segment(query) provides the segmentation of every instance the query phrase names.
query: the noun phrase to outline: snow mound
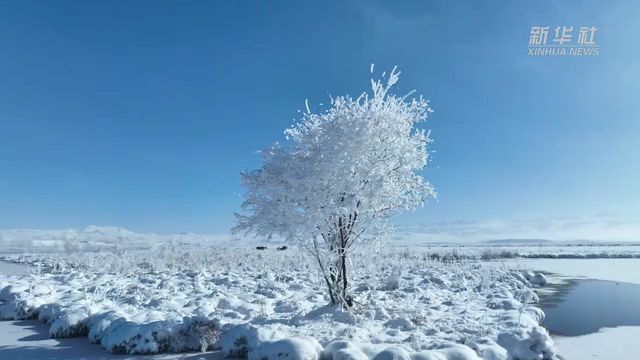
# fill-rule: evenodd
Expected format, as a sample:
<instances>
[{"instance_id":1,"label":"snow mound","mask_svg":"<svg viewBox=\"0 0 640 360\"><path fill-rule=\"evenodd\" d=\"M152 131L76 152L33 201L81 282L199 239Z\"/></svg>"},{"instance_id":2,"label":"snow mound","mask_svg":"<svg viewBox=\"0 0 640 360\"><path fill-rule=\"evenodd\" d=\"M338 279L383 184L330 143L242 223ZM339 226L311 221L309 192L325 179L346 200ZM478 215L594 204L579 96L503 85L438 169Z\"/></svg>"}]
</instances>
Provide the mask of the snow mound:
<instances>
[{"instance_id":1,"label":"snow mound","mask_svg":"<svg viewBox=\"0 0 640 360\"><path fill-rule=\"evenodd\" d=\"M228 324L222 327L219 345L224 355L230 357L243 358L247 358L249 354L263 343L282 337L281 334L270 332L264 329L248 324L232 325L234 324Z\"/></svg>"},{"instance_id":2,"label":"snow mound","mask_svg":"<svg viewBox=\"0 0 640 360\"><path fill-rule=\"evenodd\" d=\"M322 353L321 360L435 360L507 360L507 351L503 348L491 340L481 345L483 353L487 357L480 358L474 348L460 344L450 343L445 343L434 349L415 351L408 347L402 345L386 346L383 344L360 344L354 343L345 339L339 339L328 344Z\"/></svg>"},{"instance_id":3,"label":"snow mound","mask_svg":"<svg viewBox=\"0 0 640 360\"><path fill-rule=\"evenodd\" d=\"M338 350L334 353L332 359L335 360L367 360L369 359L366 354L363 353L360 349L356 348L346 348Z\"/></svg>"},{"instance_id":4,"label":"snow mound","mask_svg":"<svg viewBox=\"0 0 640 360\"><path fill-rule=\"evenodd\" d=\"M90 319L89 324L90 322L88 336L89 340L93 343L100 343L104 334L106 330L113 321L124 318L124 315L119 313L116 311L107 311L95 315Z\"/></svg>"},{"instance_id":5,"label":"snow mound","mask_svg":"<svg viewBox=\"0 0 640 360\"><path fill-rule=\"evenodd\" d=\"M53 338L64 338L88 335L88 329L87 324L89 317L89 313L85 307L67 312L55 319L52 323L48 334Z\"/></svg>"},{"instance_id":6,"label":"snow mound","mask_svg":"<svg viewBox=\"0 0 640 360\"><path fill-rule=\"evenodd\" d=\"M301 337L294 337L273 341L264 342L253 350L249 352L248 360L267 360L286 359L309 360L318 360L323 349L316 339L307 336Z\"/></svg>"},{"instance_id":7,"label":"snow mound","mask_svg":"<svg viewBox=\"0 0 640 360\"><path fill-rule=\"evenodd\" d=\"M473 342L470 346L475 350L479 357L485 360L509 360L509 356L507 350L496 343L493 339L489 338L482 338Z\"/></svg>"},{"instance_id":8,"label":"snow mound","mask_svg":"<svg viewBox=\"0 0 640 360\"><path fill-rule=\"evenodd\" d=\"M547 284L547 280L544 274L537 272L539 273L532 272L534 271L527 270L522 273L522 275L530 284L540 286L544 286Z\"/></svg>"},{"instance_id":9,"label":"snow mound","mask_svg":"<svg viewBox=\"0 0 640 360\"><path fill-rule=\"evenodd\" d=\"M509 359L527 360L556 359L556 351L555 346L547 330L537 325L509 332L502 333L498 335L497 342L499 345L509 350Z\"/></svg>"},{"instance_id":10,"label":"snow mound","mask_svg":"<svg viewBox=\"0 0 640 360\"><path fill-rule=\"evenodd\" d=\"M410 360L410 356L408 351L400 347L390 347L378 353L372 360Z\"/></svg>"},{"instance_id":11,"label":"snow mound","mask_svg":"<svg viewBox=\"0 0 640 360\"><path fill-rule=\"evenodd\" d=\"M38 315L38 319L39 321L51 324L63 313L63 309L60 305L53 303L55 304L46 304L40 307Z\"/></svg>"},{"instance_id":12,"label":"snow mound","mask_svg":"<svg viewBox=\"0 0 640 360\"><path fill-rule=\"evenodd\" d=\"M534 284L540 286L544 286L547 284L547 280L545 276L541 273L536 273L534 277L530 280L532 284Z\"/></svg>"},{"instance_id":13,"label":"snow mound","mask_svg":"<svg viewBox=\"0 0 640 360\"><path fill-rule=\"evenodd\" d=\"M101 338L101 344L108 352L126 354L151 354L161 352L205 351L214 349L219 339L220 333L220 323L216 320L211 320L199 317L184 318L181 322L166 320L142 324L122 319L113 320L106 328Z\"/></svg>"}]
</instances>

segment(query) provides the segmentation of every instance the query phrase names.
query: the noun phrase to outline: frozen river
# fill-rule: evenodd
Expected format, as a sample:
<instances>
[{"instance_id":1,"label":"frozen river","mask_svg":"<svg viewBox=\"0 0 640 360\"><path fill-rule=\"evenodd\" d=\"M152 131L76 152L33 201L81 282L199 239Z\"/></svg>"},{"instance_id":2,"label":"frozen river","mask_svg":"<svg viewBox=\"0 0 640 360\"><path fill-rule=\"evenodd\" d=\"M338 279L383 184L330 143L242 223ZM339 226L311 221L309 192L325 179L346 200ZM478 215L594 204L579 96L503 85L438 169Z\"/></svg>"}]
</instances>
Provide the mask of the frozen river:
<instances>
[{"instance_id":1,"label":"frozen river","mask_svg":"<svg viewBox=\"0 0 640 360\"><path fill-rule=\"evenodd\" d=\"M554 334L566 336L580 336L598 332L601 329L622 326L640 326L640 310L638 306L640 302L640 284L636 284L601 280L575 280L570 283L562 293L541 304L545 312L545 318L543 325Z\"/></svg>"},{"instance_id":2,"label":"frozen river","mask_svg":"<svg viewBox=\"0 0 640 360\"><path fill-rule=\"evenodd\" d=\"M635 351L640 334L640 265L640 259L529 259L516 261L515 268L526 268L553 273L552 281L568 281L551 299L543 299L543 308L547 316L543 324L556 334L554 338L560 355L566 360L603 359L632 360L640 360L640 353Z\"/></svg>"}]
</instances>

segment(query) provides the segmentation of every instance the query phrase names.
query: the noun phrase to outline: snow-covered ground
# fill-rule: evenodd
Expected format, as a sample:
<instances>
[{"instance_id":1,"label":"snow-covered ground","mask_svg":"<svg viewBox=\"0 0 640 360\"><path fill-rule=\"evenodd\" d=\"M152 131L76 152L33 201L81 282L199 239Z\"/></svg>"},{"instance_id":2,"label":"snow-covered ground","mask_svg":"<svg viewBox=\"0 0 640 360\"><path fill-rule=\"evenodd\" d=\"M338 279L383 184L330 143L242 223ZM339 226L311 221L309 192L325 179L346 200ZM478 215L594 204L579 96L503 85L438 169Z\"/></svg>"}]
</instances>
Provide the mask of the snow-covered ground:
<instances>
[{"instance_id":1,"label":"snow-covered ground","mask_svg":"<svg viewBox=\"0 0 640 360\"><path fill-rule=\"evenodd\" d=\"M49 333L54 338L83 337L114 353L147 353L221 348L222 354L242 357L275 359L287 355L294 358L373 358L454 359L528 359L555 358L554 345L545 329L539 326L543 313L529 302L536 301L531 289L545 281L542 276L508 269L504 263L471 261L441 262L431 260L426 253L389 249L353 254L351 288L357 303L350 312L326 307L325 290L312 262L293 249L284 251L223 247L197 248L161 248L152 250L40 255L20 259L31 262L32 275L0 277L0 316L6 319L36 318L50 324Z\"/></svg>"},{"instance_id":2,"label":"snow-covered ground","mask_svg":"<svg viewBox=\"0 0 640 360\"><path fill-rule=\"evenodd\" d=\"M194 351L223 348L203 355L207 358L233 355L269 356L273 351L317 354L321 346L335 358L387 356L383 350L396 345L393 351L418 358L455 359L454 352L465 358L499 359L553 357L555 345L538 325L544 314L527 299L532 288L543 294L546 289L531 284L540 281L528 269L560 274L560 278L587 278L640 283L640 246L635 243L595 243L575 242L562 244L539 241L503 241L451 245L401 246L364 250L354 255L350 285L357 304L349 313L326 307L325 288L311 261L294 249L278 252L271 243L263 252L219 236L137 234L120 228L92 226L82 230L47 231L15 230L0 232L5 251L44 250L30 255L5 254L0 257L25 264L0 263L0 316L7 318L39 318L48 323L1 322L7 330L0 340L0 353L15 355L30 347L33 355L48 348L66 359L70 357L62 350L75 348L90 359L110 356L89 340L112 352ZM573 355L581 338L558 338L561 354L568 359L580 358ZM592 334L584 343L595 344L613 339ZM234 345L238 339L247 339L245 348ZM594 354L607 347L588 348ZM623 331L604 329L605 334ZM614 336L621 341L630 336ZM347 345L348 351L337 351Z\"/></svg>"}]
</instances>

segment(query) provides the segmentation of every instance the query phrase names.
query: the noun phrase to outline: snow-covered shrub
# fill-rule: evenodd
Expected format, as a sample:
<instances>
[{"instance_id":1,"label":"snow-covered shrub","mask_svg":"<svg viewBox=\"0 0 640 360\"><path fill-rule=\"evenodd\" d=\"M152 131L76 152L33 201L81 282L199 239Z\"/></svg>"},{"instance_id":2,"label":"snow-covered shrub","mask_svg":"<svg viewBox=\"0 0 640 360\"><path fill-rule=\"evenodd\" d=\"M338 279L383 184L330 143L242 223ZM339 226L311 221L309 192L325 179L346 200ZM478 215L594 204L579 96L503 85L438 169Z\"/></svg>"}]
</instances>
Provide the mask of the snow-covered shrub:
<instances>
[{"instance_id":1,"label":"snow-covered shrub","mask_svg":"<svg viewBox=\"0 0 640 360\"><path fill-rule=\"evenodd\" d=\"M359 348L349 347L348 348L344 348L336 351L333 355L332 360L369 360L366 354L364 354Z\"/></svg>"},{"instance_id":2,"label":"snow-covered shrub","mask_svg":"<svg viewBox=\"0 0 640 360\"><path fill-rule=\"evenodd\" d=\"M527 306L524 312L525 313L531 318L535 320L538 323L542 323L545 317L545 314L542 309L532 306Z\"/></svg>"},{"instance_id":3,"label":"snow-covered shrub","mask_svg":"<svg viewBox=\"0 0 640 360\"><path fill-rule=\"evenodd\" d=\"M488 261L498 259L509 259L518 257L520 254L516 251L504 249L493 249L489 248L483 250L480 255L480 260Z\"/></svg>"},{"instance_id":4,"label":"snow-covered shrub","mask_svg":"<svg viewBox=\"0 0 640 360\"><path fill-rule=\"evenodd\" d=\"M519 327L522 319L522 316L525 311L529 306L529 305L533 300L536 295L533 291L529 290L522 294L521 304L519 308L518 328Z\"/></svg>"},{"instance_id":5,"label":"snow-covered shrub","mask_svg":"<svg viewBox=\"0 0 640 360\"><path fill-rule=\"evenodd\" d=\"M262 343L271 340L275 338L274 334L265 330L249 324L243 324L239 325L227 324L222 327L221 334L219 341L219 345L224 355L229 357L242 358L247 358L250 352L258 347Z\"/></svg>"},{"instance_id":6,"label":"snow-covered shrub","mask_svg":"<svg viewBox=\"0 0 640 360\"><path fill-rule=\"evenodd\" d=\"M524 329L522 328L515 331L502 333L498 335L497 342L499 345L508 350L509 354L509 359L528 360L552 360L556 359L556 353L555 346L547 330L537 325Z\"/></svg>"},{"instance_id":7,"label":"snow-covered shrub","mask_svg":"<svg viewBox=\"0 0 640 360\"><path fill-rule=\"evenodd\" d=\"M527 270L522 273L522 276L530 283L534 285L540 286L544 286L547 284L547 280L543 273L534 273L533 271Z\"/></svg>"},{"instance_id":8,"label":"snow-covered shrub","mask_svg":"<svg viewBox=\"0 0 640 360\"><path fill-rule=\"evenodd\" d=\"M119 318L111 321L104 331L100 340L102 346L109 352L125 354L149 354L163 352L205 351L214 349L219 341L220 325L218 320L199 317L185 317L181 321L161 320L143 324Z\"/></svg>"},{"instance_id":9,"label":"snow-covered shrub","mask_svg":"<svg viewBox=\"0 0 640 360\"><path fill-rule=\"evenodd\" d=\"M530 280L531 283L540 286L544 286L547 284L547 280L545 276L541 273L536 273L534 277Z\"/></svg>"},{"instance_id":10,"label":"snow-covered shrub","mask_svg":"<svg viewBox=\"0 0 640 360\"><path fill-rule=\"evenodd\" d=\"M509 358L507 350L496 343L493 339L489 338L480 338L471 343L470 347L475 350L479 357L485 360L509 360Z\"/></svg>"},{"instance_id":11,"label":"snow-covered shrub","mask_svg":"<svg viewBox=\"0 0 640 360\"><path fill-rule=\"evenodd\" d=\"M39 314L39 310L44 303L44 300L38 292L32 292L30 287L22 286L15 287L11 286L6 286L0 293L0 320L18 320L37 319Z\"/></svg>"},{"instance_id":12,"label":"snow-covered shrub","mask_svg":"<svg viewBox=\"0 0 640 360\"><path fill-rule=\"evenodd\" d=\"M321 355L321 360L330 360L334 358L336 352L342 349L348 348L354 345L348 340L343 338L339 338L334 340L325 346Z\"/></svg>"},{"instance_id":13,"label":"snow-covered shrub","mask_svg":"<svg viewBox=\"0 0 640 360\"><path fill-rule=\"evenodd\" d=\"M410 360L410 356L409 352L401 347L395 346L386 349L378 353L372 360Z\"/></svg>"},{"instance_id":14,"label":"snow-covered shrub","mask_svg":"<svg viewBox=\"0 0 640 360\"><path fill-rule=\"evenodd\" d=\"M16 315L16 302L8 302L4 304L0 304L0 320L14 320Z\"/></svg>"},{"instance_id":15,"label":"snow-covered shrub","mask_svg":"<svg viewBox=\"0 0 640 360\"><path fill-rule=\"evenodd\" d=\"M406 331L412 330L416 328L416 326L410 319L403 317L399 317L390 320L385 323L385 327L394 329L398 329Z\"/></svg>"},{"instance_id":16,"label":"snow-covered shrub","mask_svg":"<svg viewBox=\"0 0 640 360\"><path fill-rule=\"evenodd\" d=\"M104 334L106 330L113 321L120 319L124 320L124 315L119 313L115 311L107 311L94 315L89 321L89 329L88 336L89 340L93 343L100 343Z\"/></svg>"},{"instance_id":17,"label":"snow-covered shrub","mask_svg":"<svg viewBox=\"0 0 640 360\"><path fill-rule=\"evenodd\" d=\"M168 350L169 345L168 343L167 324L162 321L157 321L145 324L141 324L123 319L117 319L109 324L102 335L101 342L102 347L109 352L123 354L150 354Z\"/></svg>"},{"instance_id":18,"label":"snow-covered shrub","mask_svg":"<svg viewBox=\"0 0 640 360\"><path fill-rule=\"evenodd\" d=\"M63 311L62 307L58 304L45 304L39 308L38 315L38 320L42 322L51 323L55 320L61 315Z\"/></svg>"},{"instance_id":19,"label":"snow-covered shrub","mask_svg":"<svg viewBox=\"0 0 640 360\"><path fill-rule=\"evenodd\" d=\"M408 95L401 97L388 93L398 80L400 73L393 69L385 82L371 80L372 94L364 93L355 99L348 96L333 98L329 110L319 113L312 113L308 106L300 122L285 131L287 139L291 141L285 145L276 144L262 153L263 165L260 169L242 173L242 183L245 190L243 208L248 214L236 214L237 223L233 232L253 232L260 236L276 236L301 244L314 258L322 274L332 305L353 306L353 300L348 292L350 284L347 277L350 252L356 245L381 236L389 231L386 220L401 210L412 209L434 195L433 187L418 172L427 165L428 157L427 146L431 140L417 125L424 120L431 111L428 102L421 97L407 100Z\"/></svg>"},{"instance_id":20,"label":"snow-covered shrub","mask_svg":"<svg viewBox=\"0 0 640 360\"><path fill-rule=\"evenodd\" d=\"M49 331L49 335L53 338L64 338L88 335L87 321L89 318L89 313L87 309L84 308L81 308L68 311L54 320Z\"/></svg>"},{"instance_id":21,"label":"snow-covered shrub","mask_svg":"<svg viewBox=\"0 0 640 360\"><path fill-rule=\"evenodd\" d=\"M473 349L467 346L458 344L444 344L436 349L417 352L410 355L410 360L490 360L486 358L480 358Z\"/></svg>"},{"instance_id":22,"label":"snow-covered shrub","mask_svg":"<svg viewBox=\"0 0 640 360\"><path fill-rule=\"evenodd\" d=\"M316 339L308 336L292 337L279 340L264 342L249 352L248 357L249 360L286 360L290 359L303 360L318 360L323 349Z\"/></svg>"},{"instance_id":23,"label":"snow-covered shrub","mask_svg":"<svg viewBox=\"0 0 640 360\"><path fill-rule=\"evenodd\" d=\"M3 306L2 313L2 317L5 319L25 320L32 319L36 319L38 316L38 304L37 299L32 299L37 301L35 304L31 301L24 299L22 300L18 300L12 303Z\"/></svg>"},{"instance_id":24,"label":"snow-covered shrub","mask_svg":"<svg viewBox=\"0 0 640 360\"><path fill-rule=\"evenodd\" d=\"M174 327L170 335L170 342L169 351L174 352L181 352L197 350L204 351L212 350L216 348L219 340L221 330L219 321L216 319L209 319L202 317L192 317L190 318L184 318L182 323Z\"/></svg>"},{"instance_id":25,"label":"snow-covered shrub","mask_svg":"<svg viewBox=\"0 0 640 360\"><path fill-rule=\"evenodd\" d=\"M401 270L400 266L396 266L387 277L385 280L384 286L381 288L384 290L390 291L391 290L396 290L400 287L400 283L402 272L402 268Z\"/></svg>"}]
</instances>

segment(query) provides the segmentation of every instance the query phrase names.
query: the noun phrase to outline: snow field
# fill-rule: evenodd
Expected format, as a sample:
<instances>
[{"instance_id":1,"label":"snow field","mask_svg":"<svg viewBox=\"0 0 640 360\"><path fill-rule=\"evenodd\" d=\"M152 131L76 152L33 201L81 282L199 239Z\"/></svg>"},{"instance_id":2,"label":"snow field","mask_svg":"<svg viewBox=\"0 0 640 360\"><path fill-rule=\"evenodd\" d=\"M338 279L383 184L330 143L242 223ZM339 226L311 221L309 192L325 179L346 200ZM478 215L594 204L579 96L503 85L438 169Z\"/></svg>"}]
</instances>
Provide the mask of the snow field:
<instances>
[{"instance_id":1,"label":"snow field","mask_svg":"<svg viewBox=\"0 0 640 360\"><path fill-rule=\"evenodd\" d=\"M42 271L28 275L0 277L0 318L5 319L37 319L50 324L51 337L86 336L109 352L135 354L194 351L218 349L229 357L256 359L497 359L555 359L555 347L546 330L539 325L544 317L543 311L531 305L538 299L532 289L545 283L543 274L510 270L500 263L469 261L445 263L431 260L423 253L387 249L355 252L351 264L350 292L357 303L349 312L327 306L326 291L312 261L293 249L284 251L231 248L183 249L171 251L160 248L153 250L127 251L117 256L107 253L79 253L72 256L50 255L29 258Z\"/></svg>"}]
</instances>

